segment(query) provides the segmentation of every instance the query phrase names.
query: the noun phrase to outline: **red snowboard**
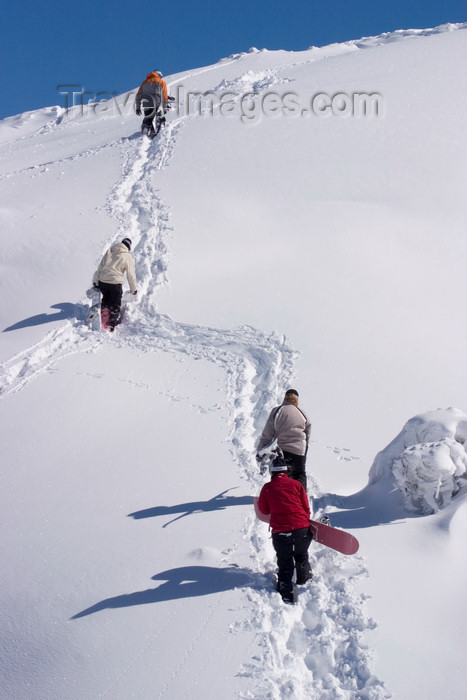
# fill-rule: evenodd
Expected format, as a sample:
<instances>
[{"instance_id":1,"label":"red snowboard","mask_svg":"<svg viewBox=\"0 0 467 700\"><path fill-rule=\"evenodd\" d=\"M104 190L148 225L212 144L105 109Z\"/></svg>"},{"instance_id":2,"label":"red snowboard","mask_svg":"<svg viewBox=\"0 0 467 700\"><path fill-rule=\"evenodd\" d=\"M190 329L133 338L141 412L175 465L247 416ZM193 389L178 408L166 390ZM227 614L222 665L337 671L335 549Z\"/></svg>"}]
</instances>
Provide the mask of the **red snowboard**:
<instances>
[{"instance_id":1,"label":"red snowboard","mask_svg":"<svg viewBox=\"0 0 467 700\"><path fill-rule=\"evenodd\" d=\"M356 553L359 548L359 541L352 535L345 531L316 521L310 520L310 524L313 534L314 541L329 547L346 555L350 555ZM263 521L269 523L270 516L264 514L259 511L257 504L259 498L255 497L254 502L255 512L258 518Z\"/></svg>"},{"instance_id":2,"label":"red snowboard","mask_svg":"<svg viewBox=\"0 0 467 700\"><path fill-rule=\"evenodd\" d=\"M346 555L350 555L356 553L359 548L359 542L353 535L345 531L316 521L310 520L310 525L313 533L313 537L315 541L338 551Z\"/></svg>"}]
</instances>

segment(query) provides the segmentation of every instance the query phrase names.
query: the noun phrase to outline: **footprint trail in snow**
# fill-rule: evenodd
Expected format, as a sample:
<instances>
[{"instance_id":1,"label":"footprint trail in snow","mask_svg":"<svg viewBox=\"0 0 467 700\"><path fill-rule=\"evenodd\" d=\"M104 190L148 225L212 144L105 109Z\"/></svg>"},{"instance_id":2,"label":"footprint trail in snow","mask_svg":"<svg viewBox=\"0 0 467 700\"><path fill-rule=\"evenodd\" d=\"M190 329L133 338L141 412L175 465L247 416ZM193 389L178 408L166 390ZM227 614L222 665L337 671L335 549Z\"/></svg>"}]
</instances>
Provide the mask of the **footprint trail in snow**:
<instances>
[{"instance_id":1,"label":"footprint trail in snow","mask_svg":"<svg viewBox=\"0 0 467 700\"><path fill-rule=\"evenodd\" d=\"M0 375L0 397L20 390L63 357L75 353L95 351L105 343L147 352L160 350L205 359L222 367L225 373L229 408L229 426L232 455L255 494L263 483L252 457L254 450L253 437L262 426L271 408L271 397L292 381L296 354L283 337L275 332L265 333L248 326L226 330L180 323L157 311L157 291L167 282L168 243L171 233L168 212L154 186L154 176L169 164L184 119L176 119L169 123L156 140L124 139L117 143L122 152L122 171L106 202L106 208L118 225L117 237L129 236L132 240L139 288L138 300L129 306L126 321L114 335L89 331L81 319L66 322L35 345L2 364ZM345 557L318 545L310 548L310 557L316 578L301 591L296 607L285 606L271 585L275 562L266 527L251 514L244 528L244 538L251 543L250 564L253 574L253 587L244 589L250 608L245 625L257 631L262 654L243 666L241 675L250 679L252 688L244 698L290 698L314 700L360 699L376 700L389 697L382 683L371 674L371 654L361 643L361 634L375 626L364 614L364 597L356 591L355 581L366 575L362 556ZM318 485L312 482L313 496L320 497ZM265 75L258 75L256 84L263 86ZM266 78L269 85L275 80L271 70ZM244 87L245 79L239 78L239 85Z\"/></svg>"}]
</instances>

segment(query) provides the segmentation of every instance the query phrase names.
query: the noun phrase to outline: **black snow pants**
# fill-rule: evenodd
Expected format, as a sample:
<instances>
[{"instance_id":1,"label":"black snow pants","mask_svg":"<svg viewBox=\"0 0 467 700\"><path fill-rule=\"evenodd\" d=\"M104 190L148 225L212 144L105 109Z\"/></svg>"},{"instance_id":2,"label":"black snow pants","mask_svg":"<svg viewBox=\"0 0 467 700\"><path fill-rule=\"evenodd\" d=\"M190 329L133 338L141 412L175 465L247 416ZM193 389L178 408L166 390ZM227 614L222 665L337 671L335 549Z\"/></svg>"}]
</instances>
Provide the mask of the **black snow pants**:
<instances>
[{"instance_id":1,"label":"black snow pants","mask_svg":"<svg viewBox=\"0 0 467 700\"><path fill-rule=\"evenodd\" d=\"M289 467L288 472L289 477L299 481L303 486L306 492L307 488L307 480L305 468L306 462L306 455L299 455L283 450L284 459Z\"/></svg>"},{"instance_id":2,"label":"black snow pants","mask_svg":"<svg viewBox=\"0 0 467 700\"><path fill-rule=\"evenodd\" d=\"M123 293L123 288L122 284L112 284L99 281L98 285L102 293L101 308L109 308L110 324L113 327L119 323L122 297Z\"/></svg>"},{"instance_id":3,"label":"black snow pants","mask_svg":"<svg viewBox=\"0 0 467 700\"><path fill-rule=\"evenodd\" d=\"M146 133L150 136L154 136L159 132L163 115L161 112L161 100L157 96L153 96L143 96L142 103L142 109L144 117L142 124L142 134ZM154 124L154 119L155 121L155 127Z\"/></svg>"},{"instance_id":4,"label":"black snow pants","mask_svg":"<svg viewBox=\"0 0 467 700\"><path fill-rule=\"evenodd\" d=\"M312 534L310 526L292 531L272 534L272 542L277 556L278 572L278 591L284 596L292 595L293 591L293 584L292 582L294 570L296 569L296 580L298 584L303 583L310 577L311 569L308 558L308 549L312 539Z\"/></svg>"}]
</instances>

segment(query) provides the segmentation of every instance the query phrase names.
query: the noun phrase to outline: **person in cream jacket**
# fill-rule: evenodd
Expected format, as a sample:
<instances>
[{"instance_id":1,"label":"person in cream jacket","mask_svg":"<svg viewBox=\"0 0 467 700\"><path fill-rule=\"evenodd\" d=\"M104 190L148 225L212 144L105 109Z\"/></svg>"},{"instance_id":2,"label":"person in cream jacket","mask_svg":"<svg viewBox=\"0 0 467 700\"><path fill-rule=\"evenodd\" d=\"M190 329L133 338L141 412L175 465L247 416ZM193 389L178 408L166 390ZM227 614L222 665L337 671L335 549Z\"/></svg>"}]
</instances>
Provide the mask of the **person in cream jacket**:
<instances>
[{"instance_id":1,"label":"person in cream jacket","mask_svg":"<svg viewBox=\"0 0 467 700\"><path fill-rule=\"evenodd\" d=\"M107 250L102 259L93 279L93 285L99 288L102 294L101 307L102 318L107 317L111 330L119 323L120 317L124 275L126 274L131 294L137 295L137 290L135 268L134 262L130 253L132 243L130 238L124 238L121 243L116 243Z\"/></svg>"}]
</instances>

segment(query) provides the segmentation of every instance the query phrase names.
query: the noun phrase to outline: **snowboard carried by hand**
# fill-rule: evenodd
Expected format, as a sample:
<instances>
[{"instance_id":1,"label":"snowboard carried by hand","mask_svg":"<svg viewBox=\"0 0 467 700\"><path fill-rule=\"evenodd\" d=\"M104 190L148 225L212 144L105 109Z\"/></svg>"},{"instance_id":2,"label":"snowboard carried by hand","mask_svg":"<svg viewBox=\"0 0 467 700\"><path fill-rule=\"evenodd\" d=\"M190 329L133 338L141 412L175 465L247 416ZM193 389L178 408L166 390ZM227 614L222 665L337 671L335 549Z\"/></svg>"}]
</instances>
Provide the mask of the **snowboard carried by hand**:
<instances>
[{"instance_id":1,"label":"snowboard carried by hand","mask_svg":"<svg viewBox=\"0 0 467 700\"><path fill-rule=\"evenodd\" d=\"M353 535L343 530L331 526L318 521L310 520L310 526L312 530L314 541L329 547L346 555L351 555L356 553L359 548L359 542Z\"/></svg>"},{"instance_id":2,"label":"snowboard carried by hand","mask_svg":"<svg viewBox=\"0 0 467 700\"><path fill-rule=\"evenodd\" d=\"M91 330L101 330L101 290L97 287L92 287L86 291L86 296L90 299L91 305L87 313L85 321L88 326Z\"/></svg>"},{"instance_id":3,"label":"snowboard carried by hand","mask_svg":"<svg viewBox=\"0 0 467 700\"><path fill-rule=\"evenodd\" d=\"M279 447L277 443L277 439L275 437L272 441L259 450L256 454L256 460L260 469L260 474L263 475L268 469L271 464L277 459L283 459L283 452Z\"/></svg>"},{"instance_id":4,"label":"snowboard carried by hand","mask_svg":"<svg viewBox=\"0 0 467 700\"><path fill-rule=\"evenodd\" d=\"M124 319L128 304L136 300L135 295L125 291L124 300L119 310L115 311L111 309L101 307L101 290L97 287L93 287L87 290L86 295L90 299L91 305L86 315L85 321L89 328L94 331L103 330L107 330L113 332L115 327L121 323Z\"/></svg>"},{"instance_id":5,"label":"snowboard carried by hand","mask_svg":"<svg viewBox=\"0 0 467 700\"><path fill-rule=\"evenodd\" d=\"M313 541L331 548L343 554L348 555L355 554L359 548L359 542L353 535L345 531L317 521L310 520L310 525L313 535ZM254 497L254 506L257 517L264 522L269 523L270 519L270 515L263 514L259 509L257 504L258 498Z\"/></svg>"},{"instance_id":6,"label":"snowboard carried by hand","mask_svg":"<svg viewBox=\"0 0 467 700\"><path fill-rule=\"evenodd\" d=\"M108 308L101 308L101 292L99 288L93 286L85 292L91 302L91 306L86 315L86 323L90 329L94 331L103 330L114 330L111 326L110 311Z\"/></svg>"}]
</instances>

